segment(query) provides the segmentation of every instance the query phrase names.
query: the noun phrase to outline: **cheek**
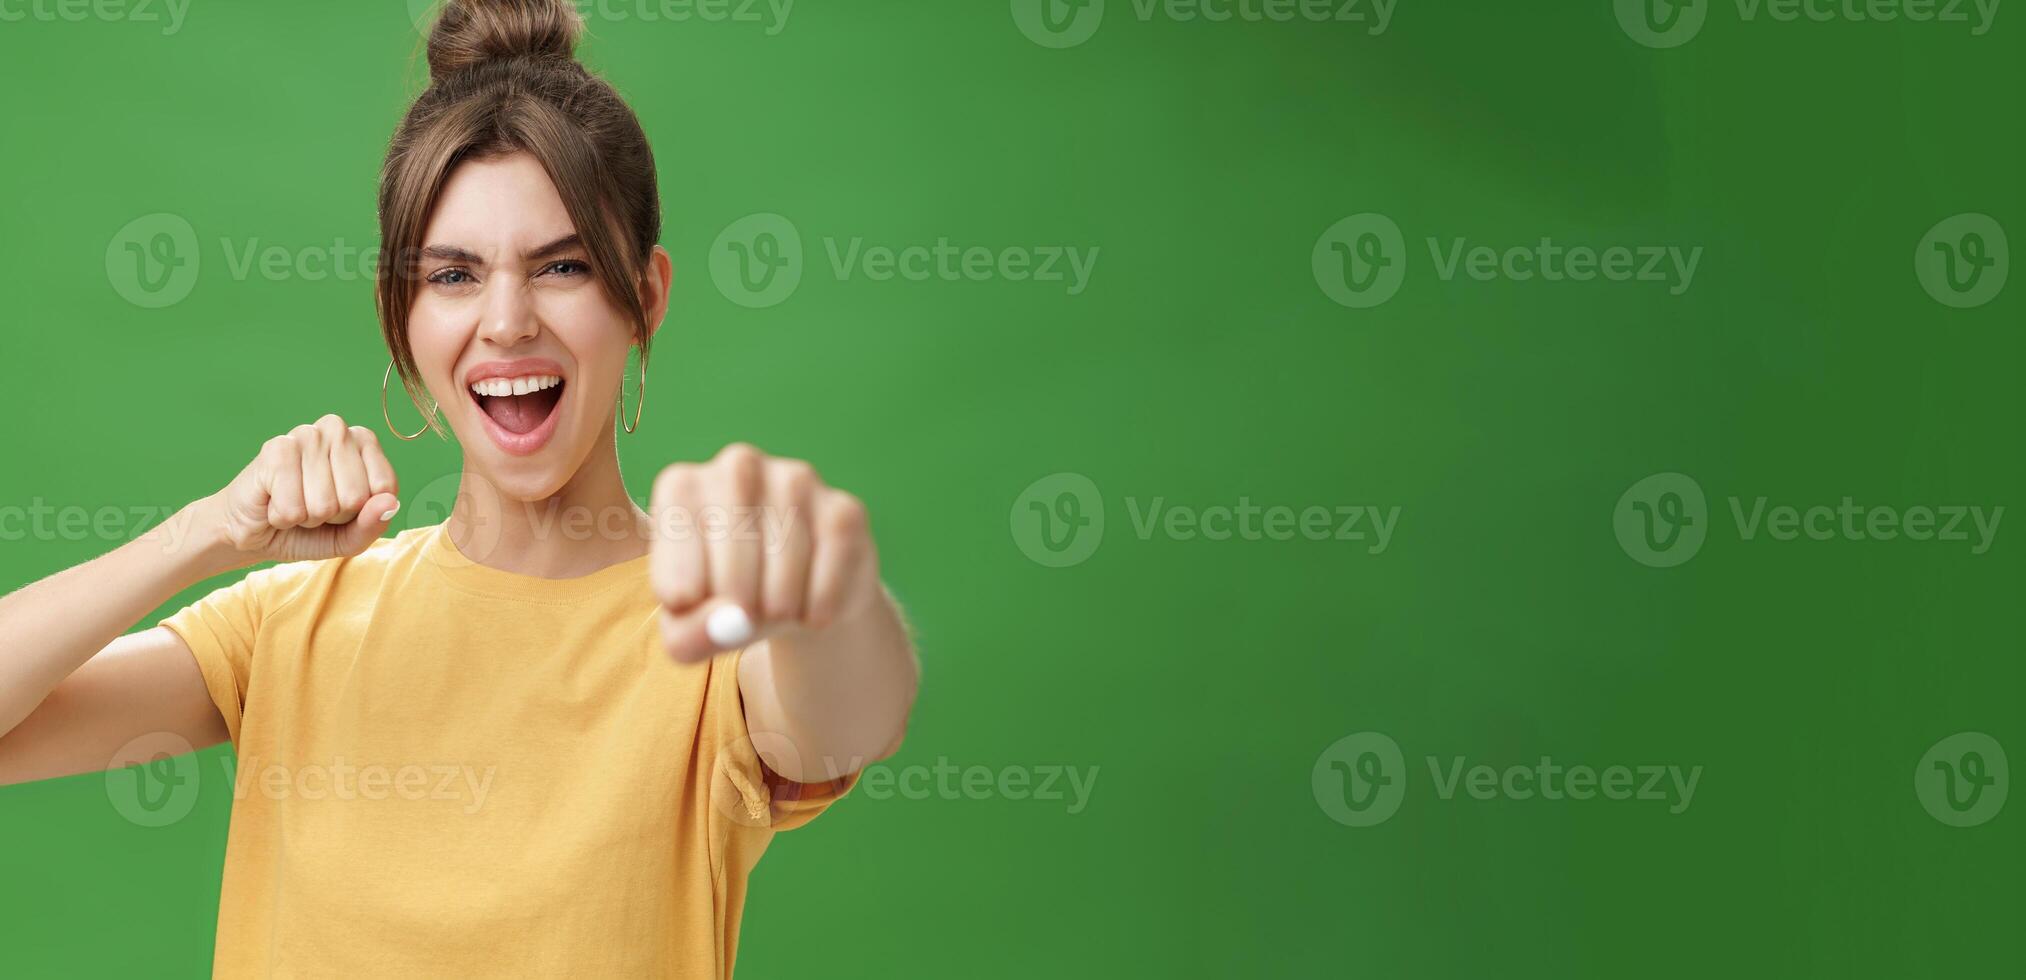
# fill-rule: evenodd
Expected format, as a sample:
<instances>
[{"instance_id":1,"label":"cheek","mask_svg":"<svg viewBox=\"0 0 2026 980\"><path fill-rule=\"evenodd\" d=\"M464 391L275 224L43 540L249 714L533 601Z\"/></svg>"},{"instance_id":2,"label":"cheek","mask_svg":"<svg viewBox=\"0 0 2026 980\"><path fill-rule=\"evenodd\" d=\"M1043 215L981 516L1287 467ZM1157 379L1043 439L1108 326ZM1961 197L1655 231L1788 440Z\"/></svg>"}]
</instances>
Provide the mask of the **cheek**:
<instances>
[{"instance_id":1,"label":"cheek","mask_svg":"<svg viewBox=\"0 0 2026 980\"><path fill-rule=\"evenodd\" d=\"M542 317L557 341L572 354L582 394L588 398L616 397L621 377L627 370L627 359L635 336L631 321L595 290L578 290L544 298Z\"/></svg>"},{"instance_id":2,"label":"cheek","mask_svg":"<svg viewBox=\"0 0 2026 980\"><path fill-rule=\"evenodd\" d=\"M422 378L432 395L440 401L448 396L451 376L470 331L463 329L425 296L418 301L411 310L407 326L409 347Z\"/></svg>"}]
</instances>

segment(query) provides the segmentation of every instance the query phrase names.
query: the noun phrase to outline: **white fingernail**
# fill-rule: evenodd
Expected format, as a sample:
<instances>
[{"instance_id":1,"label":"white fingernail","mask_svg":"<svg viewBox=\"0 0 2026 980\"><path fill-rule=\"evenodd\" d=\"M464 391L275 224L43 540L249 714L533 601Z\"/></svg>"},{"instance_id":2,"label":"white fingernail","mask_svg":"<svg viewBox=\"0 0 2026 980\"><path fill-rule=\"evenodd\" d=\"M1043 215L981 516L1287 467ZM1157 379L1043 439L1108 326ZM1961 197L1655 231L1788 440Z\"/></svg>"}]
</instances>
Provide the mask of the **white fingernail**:
<instances>
[{"instance_id":1,"label":"white fingernail","mask_svg":"<svg viewBox=\"0 0 2026 980\"><path fill-rule=\"evenodd\" d=\"M381 519L382 523L391 521L392 517L399 511L400 507L399 502L395 506L384 513Z\"/></svg>"},{"instance_id":2,"label":"white fingernail","mask_svg":"<svg viewBox=\"0 0 2026 980\"><path fill-rule=\"evenodd\" d=\"M725 605L708 615L705 626L707 635L714 645L721 649L733 649L744 645L750 641L753 635L753 625L747 613L737 605Z\"/></svg>"}]
</instances>

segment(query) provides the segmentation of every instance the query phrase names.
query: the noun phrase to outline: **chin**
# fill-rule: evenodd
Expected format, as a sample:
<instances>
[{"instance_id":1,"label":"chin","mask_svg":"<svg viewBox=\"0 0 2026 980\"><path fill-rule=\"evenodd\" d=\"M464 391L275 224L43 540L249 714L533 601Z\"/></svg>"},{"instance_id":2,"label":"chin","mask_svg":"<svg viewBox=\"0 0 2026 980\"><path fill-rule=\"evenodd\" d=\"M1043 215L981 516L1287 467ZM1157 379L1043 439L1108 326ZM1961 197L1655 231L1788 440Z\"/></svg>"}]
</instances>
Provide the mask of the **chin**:
<instances>
[{"instance_id":1,"label":"chin","mask_svg":"<svg viewBox=\"0 0 2026 980\"><path fill-rule=\"evenodd\" d=\"M562 492L574 475L576 468L566 456L561 440L556 440L538 454L527 456L501 454L493 446L483 446L479 452L466 454L466 467L491 486L503 503L537 502L549 499Z\"/></svg>"},{"instance_id":2,"label":"chin","mask_svg":"<svg viewBox=\"0 0 2026 980\"><path fill-rule=\"evenodd\" d=\"M574 477L588 450L581 401L573 392L576 382L569 367L544 357L487 361L475 366L464 378L468 404L462 407L454 427L464 448L468 468L489 483L503 501L531 502L549 499L562 491Z\"/></svg>"}]
</instances>

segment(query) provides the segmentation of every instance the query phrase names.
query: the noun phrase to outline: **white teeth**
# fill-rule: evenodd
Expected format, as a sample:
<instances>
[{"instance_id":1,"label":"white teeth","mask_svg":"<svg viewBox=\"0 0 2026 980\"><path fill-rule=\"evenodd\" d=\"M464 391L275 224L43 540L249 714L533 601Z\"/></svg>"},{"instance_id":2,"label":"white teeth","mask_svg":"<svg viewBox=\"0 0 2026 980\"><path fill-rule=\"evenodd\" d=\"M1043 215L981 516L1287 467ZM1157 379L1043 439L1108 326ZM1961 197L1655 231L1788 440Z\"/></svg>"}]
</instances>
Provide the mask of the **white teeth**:
<instances>
[{"instance_id":1,"label":"white teeth","mask_svg":"<svg viewBox=\"0 0 2026 980\"><path fill-rule=\"evenodd\" d=\"M544 375L542 376L526 376L515 378L496 378L483 380L472 383L470 388L477 395L491 397L501 397L526 394L547 389L562 384L560 376Z\"/></svg>"}]
</instances>

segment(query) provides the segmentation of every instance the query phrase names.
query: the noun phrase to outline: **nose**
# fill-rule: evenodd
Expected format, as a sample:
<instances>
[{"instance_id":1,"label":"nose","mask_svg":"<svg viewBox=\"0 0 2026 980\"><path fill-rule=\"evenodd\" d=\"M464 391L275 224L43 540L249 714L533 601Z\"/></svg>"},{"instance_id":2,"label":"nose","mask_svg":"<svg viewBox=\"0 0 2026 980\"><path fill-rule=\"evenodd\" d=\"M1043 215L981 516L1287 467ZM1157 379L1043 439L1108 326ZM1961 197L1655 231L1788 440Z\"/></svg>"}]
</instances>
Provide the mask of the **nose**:
<instances>
[{"instance_id":1,"label":"nose","mask_svg":"<svg viewBox=\"0 0 2026 980\"><path fill-rule=\"evenodd\" d=\"M505 348L512 348L533 339L541 330L538 314L528 290L512 277L498 276L487 291L481 312L480 337L493 345Z\"/></svg>"}]
</instances>

